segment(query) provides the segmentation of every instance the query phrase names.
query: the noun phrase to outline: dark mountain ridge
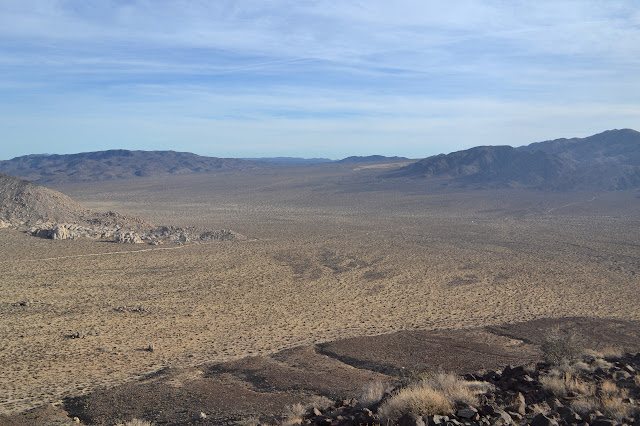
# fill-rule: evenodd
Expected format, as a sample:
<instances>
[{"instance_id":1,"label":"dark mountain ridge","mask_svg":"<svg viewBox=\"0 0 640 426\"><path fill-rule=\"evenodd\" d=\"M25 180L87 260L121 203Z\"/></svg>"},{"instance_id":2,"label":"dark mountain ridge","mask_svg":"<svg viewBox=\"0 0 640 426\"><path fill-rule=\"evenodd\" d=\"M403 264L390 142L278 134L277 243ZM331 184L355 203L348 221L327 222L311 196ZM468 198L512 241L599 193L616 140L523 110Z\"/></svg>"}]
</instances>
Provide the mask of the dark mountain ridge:
<instances>
[{"instance_id":1,"label":"dark mountain ridge","mask_svg":"<svg viewBox=\"0 0 640 426\"><path fill-rule=\"evenodd\" d=\"M562 190L619 190L640 188L640 132L629 129L607 131L585 138L560 139L536 143L516 148L508 146L482 146L447 154L442 154L426 158L391 172L383 176L390 178L429 179L439 179L446 185L459 185L478 184L490 186L525 186L539 189Z\"/></svg>"},{"instance_id":2,"label":"dark mountain ridge","mask_svg":"<svg viewBox=\"0 0 640 426\"><path fill-rule=\"evenodd\" d=\"M192 153L169 151L132 151L131 150L112 150L60 155L46 155L40 154L23 156L0 162L0 171L11 175L20 177L37 183L97 181L135 177L187 174L194 173L211 173L260 167L257 163L244 160L200 156Z\"/></svg>"},{"instance_id":3,"label":"dark mountain ridge","mask_svg":"<svg viewBox=\"0 0 640 426\"><path fill-rule=\"evenodd\" d=\"M564 169L560 161L547 154L540 151L529 152L521 151L509 146L481 146L445 155L443 154L424 159L404 167L393 173L395 176L408 177L434 177L452 179L477 183L496 182L515 182L527 184L539 184L547 180L559 177Z\"/></svg>"}]
</instances>

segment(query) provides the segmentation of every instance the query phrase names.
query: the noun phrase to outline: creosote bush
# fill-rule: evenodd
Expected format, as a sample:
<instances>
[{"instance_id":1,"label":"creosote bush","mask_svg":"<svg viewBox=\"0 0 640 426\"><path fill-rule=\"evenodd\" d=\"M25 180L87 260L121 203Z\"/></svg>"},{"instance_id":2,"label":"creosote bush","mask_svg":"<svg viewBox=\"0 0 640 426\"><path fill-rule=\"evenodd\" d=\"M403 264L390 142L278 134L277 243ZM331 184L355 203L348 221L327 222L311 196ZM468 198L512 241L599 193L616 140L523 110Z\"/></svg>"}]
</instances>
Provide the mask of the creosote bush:
<instances>
[{"instance_id":1,"label":"creosote bush","mask_svg":"<svg viewBox=\"0 0 640 426\"><path fill-rule=\"evenodd\" d=\"M578 359L582 354L584 349L580 341L579 337L575 332L563 331L558 327L553 327L547 334L541 346L541 351L546 362L557 365L569 362Z\"/></svg>"}]
</instances>

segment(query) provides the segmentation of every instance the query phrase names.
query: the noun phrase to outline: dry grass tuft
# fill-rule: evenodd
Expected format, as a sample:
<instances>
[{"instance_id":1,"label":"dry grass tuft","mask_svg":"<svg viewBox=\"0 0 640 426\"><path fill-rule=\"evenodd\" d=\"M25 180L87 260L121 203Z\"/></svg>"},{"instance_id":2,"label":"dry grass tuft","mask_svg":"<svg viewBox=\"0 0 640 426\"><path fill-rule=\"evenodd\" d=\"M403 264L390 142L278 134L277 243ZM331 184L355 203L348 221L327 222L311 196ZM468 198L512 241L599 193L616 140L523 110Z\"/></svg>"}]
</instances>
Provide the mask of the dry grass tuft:
<instances>
[{"instance_id":1,"label":"dry grass tuft","mask_svg":"<svg viewBox=\"0 0 640 426\"><path fill-rule=\"evenodd\" d=\"M616 346L607 346L598 351L602 354L602 358L619 358L623 356L624 355L624 351L622 347Z\"/></svg>"},{"instance_id":2,"label":"dry grass tuft","mask_svg":"<svg viewBox=\"0 0 640 426\"><path fill-rule=\"evenodd\" d=\"M594 369L592 365L586 364L588 363L581 361L579 361L571 365L573 371L591 373Z\"/></svg>"},{"instance_id":3,"label":"dry grass tuft","mask_svg":"<svg viewBox=\"0 0 640 426\"><path fill-rule=\"evenodd\" d=\"M619 389L614 381L604 380L600 385L596 395L591 395L587 397L576 400L571 403L571 407L582 416L598 410L608 417L620 421L624 418L633 415L636 410L635 406L623 400L629 395L626 389Z\"/></svg>"},{"instance_id":4,"label":"dry grass tuft","mask_svg":"<svg viewBox=\"0 0 640 426\"><path fill-rule=\"evenodd\" d=\"M573 410L582 416L585 416L597 410L599 406L598 401L592 397L583 398L572 401L570 405Z\"/></svg>"},{"instance_id":5,"label":"dry grass tuft","mask_svg":"<svg viewBox=\"0 0 640 426\"><path fill-rule=\"evenodd\" d=\"M447 398L445 394L424 384L419 384L404 388L383 404L378 410L380 417L389 421L394 421L405 413L409 412L425 416L435 414L450 414L453 410L453 402Z\"/></svg>"},{"instance_id":6,"label":"dry grass tuft","mask_svg":"<svg viewBox=\"0 0 640 426\"><path fill-rule=\"evenodd\" d=\"M443 415L452 413L455 407L467 404L473 405L478 403L478 394L488 391L489 387L478 382L466 382L450 374L439 373L431 378L426 378L416 383L403 388L382 404L378 410L380 417L390 423L396 420L402 415L408 412L424 416L439 414Z\"/></svg>"},{"instance_id":7,"label":"dry grass tuft","mask_svg":"<svg viewBox=\"0 0 640 426\"><path fill-rule=\"evenodd\" d=\"M579 395L594 395L594 390L592 385L582 380L578 377L574 377L571 372L565 372L560 375L557 374L551 375L541 378L541 381L543 389L557 397L562 398L567 396L569 392Z\"/></svg>"},{"instance_id":8,"label":"dry grass tuft","mask_svg":"<svg viewBox=\"0 0 640 426\"><path fill-rule=\"evenodd\" d=\"M594 360L592 364L593 368L596 369L600 368L600 369L604 370L608 370L613 367L613 364L601 358L597 358L599 359Z\"/></svg>"},{"instance_id":9,"label":"dry grass tuft","mask_svg":"<svg viewBox=\"0 0 640 426\"><path fill-rule=\"evenodd\" d=\"M286 407L285 408L283 415L286 419L302 418L305 414L307 410L306 406L300 403L296 403Z\"/></svg>"},{"instance_id":10,"label":"dry grass tuft","mask_svg":"<svg viewBox=\"0 0 640 426\"><path fill-rule=\"evenodd\" d=\"M626 394L626 390L621 390L617 387L616 383L610 380L604 380L601 384L599 389L601 397L606 398L621 396L622 398L622 394Z\"/></svg>"},{"instance_id":11,"label":"dry grass tuft","mask_svg":"<svg viewBox=\"0 0 640 426\"><path fill-rule=\"evenodd\" d=\"M619 389L614 381L606 380L600 384L598 395L599 405L599 409L606 415L617 420L619 420L632 414L635 409L635 407L631 404L622 401L628 397L628 389Z\"/></svg>"},{"instance_id":12,"label":"dry grass tuft","mask_svg":"<svg viewBox=\"0 0 640 426\"><path fill-rule=\"evenodd\" d=\"M297 403L286 407L283 413L284 420L281 424L289 425L300 424L307 412L313 408L317 408L323 410L333 405L333 401L325 397L316 395L310 399L307 404Z\"/></svg>"},{"instance_id":13,"label":"dry grass tuft","mask_svg":"<svg viewBox=\"0 0 640 426\"><path fill-rule=\"evenodd\" d=\"M380 381L372 381L365 385L357 399L365 407L369 407L380 402L382 398L387 390L387 386Z\"/></svg>"},{"instance_id":14,"label":"dry grass tuft","mask_svg":"<svg viewBox=\"0 0 640 426\"><path fill-rule=\"evenodd\" d=\"M636 407L628 403L623 402L621 398L615 397L611 397L609 398L600 398L600 404L599 408L602 413L609 417L619 421L626 417L632 415L636 408Z\"/></svg>"}]
</instances>

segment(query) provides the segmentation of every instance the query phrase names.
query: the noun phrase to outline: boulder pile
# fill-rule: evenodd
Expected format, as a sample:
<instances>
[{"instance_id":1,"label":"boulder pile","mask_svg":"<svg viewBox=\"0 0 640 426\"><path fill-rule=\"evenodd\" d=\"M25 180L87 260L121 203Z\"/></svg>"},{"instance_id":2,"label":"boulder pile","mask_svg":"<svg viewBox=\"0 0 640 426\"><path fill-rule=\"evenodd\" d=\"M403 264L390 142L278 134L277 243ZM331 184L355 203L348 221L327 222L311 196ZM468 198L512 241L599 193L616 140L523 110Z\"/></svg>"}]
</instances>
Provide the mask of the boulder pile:
<instances>
[{"instance_id":1,"label":"boulder pile","mask_svg":"<svg viewBox=\"0 0 640 426\"><path fill-rule=\"evenodd\" d=\"M39 221L34 224L0 218L0 228L9 228L19 230L36 237L55 240L71 240L83 238L127 244L141 244L145 243L155 245L162 244L166 242L181 244L192 242L217 241L233 241L247 239L244 236L233 231L223 229L214 231L162 226L155 228L132 228L124 227L119 224L87 223L83 224L69 223L43 222Z\"/></svg>"}]
</instances>

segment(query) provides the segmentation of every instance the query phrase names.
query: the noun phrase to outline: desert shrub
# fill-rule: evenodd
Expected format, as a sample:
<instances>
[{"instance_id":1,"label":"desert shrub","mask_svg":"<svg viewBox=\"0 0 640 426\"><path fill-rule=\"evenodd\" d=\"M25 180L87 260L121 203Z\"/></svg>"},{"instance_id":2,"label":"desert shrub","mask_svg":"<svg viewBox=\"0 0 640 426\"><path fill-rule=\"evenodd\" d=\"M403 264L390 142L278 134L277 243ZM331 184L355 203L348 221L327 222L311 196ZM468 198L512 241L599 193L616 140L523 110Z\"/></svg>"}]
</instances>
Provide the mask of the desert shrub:
<instances>
[{"instance_id":1,"label":"desert shrub","mask_svg":"<svg viewBox=\"0 0 640 426\"><path fill-rule=\"evenodd\" d=\"M624 352L622 348L618 346L606 346L599 350L602 355L603 358L619 358L623 356Z\"/></svg>"},{"instance_id":2,"label":"desert shrub","mask_svg":"<svg viewBox=\"0 0 640 426\"><path fill-rule=\"evenodd\" d=\"M599 410L606 415L617 420L619 420L632 414L635 408L630 404L622 401L628 397L628 390L618 388L615 382L608 380L604 380L600 385L598 393Z\"/></svg>"},{"instance_id":3,"label":"desert shrub","mask_svg":"<svg viewBox=\"0 0 640 426\"><path fill-rule=\"evenodd\" d=\"M606 380L599 385L596 395L592 395L572 401L571 406L576 412L583 416L598 410L608 417L620 421L624 418L635 414L636 408L631 404L624 401L628 394L627 389L619 389L614 381Z\"/></svg>"},{"instance_id":4,"label":"desert shrub","mask_svg":"<svg viewBox=\"0 0 640 426\"><path fill-rule=\"evenodd\" d=\"M283 416L288 419L298 418L302 418L305 414L307 410L306 406L300 403L296 403L285 407L284 411Z\"/></svg>"},{"instance_id":5,"label":"desert shrub","mask_svg":"<svg viewBox=\"0 0 640 426\"><path fill-rule=\"evenodd\" d=\"M597 410L599 406L598 401L594 398L583 398L571 401L570 407L583 417Z\"/></svg>"},{"instance_id":6,"label":"desert shrub","mask_svg":"<svg viewBox=\"0 0 640 426\"><path fill-rule=\"evenodd\" d=\"M599 398L599 410L606 416L620 421L624 418L633 415L635 408L634 406L628 403L623 402L622 398L616 397L609 397L605 398Z\"/></svg>"},{"instance_id":7,"label":"desert shrub","mask_svg":"<svg viewBox=\"0 0 640 426\"><path fill-rule=\"evenodd\" d=\"M540 379L543 389L547 392L557 397L562 398L566 396L570 391L578 395L593 395L594 390L592 385L582 380L578 377L574 377L572 373L567 371L560 374L551 374Z\"/></svg>"},{"instance_id":8,"label":"desert shrub","mask_svg":"<svg viewBox=\"0 0 640 426\"><path fill-rule=\"evenodd\" d=\"M367 384L363 387L361 392L357 400L365 407L369 407L380 402L385 393L387 389L386 385L380 381L372 381Z\"/></svg>"},{"instance_id":9,"label":"desert shrub","mask_svg":"<svg viewBox=\"0 0 640 426\"><path fill-rule=\"evenodd\" d=\"M454 408L467 404L473 405L478 403L478 395L489 389L487 385L481 385L477 382L466 382L450 374L439 373L430 378L426 378L399 390L390 398L383 403L378 410L380 417L390 423L396 420L404 414L410 412L418 415L427 416L435 414L447 415L453 412Z\"/></svg>"},{"instance_id":10,"label":"desert shrub","mask_svg":"<svg viewBox=\"0 0 640 426\"><path fill-rule=\"evenodd\" d=\"M604 380L600 385L599 392L600 396L604 398L617 397L626 397L627 392L626 389L622 390L618 388L615 382L610 380Z\"/></svg>"},{"instance_id":11,"label":"desert shrub","mask_svg":"<svg viewBox=\"0 0 640 426\"><path fill-rule=\"evenodd\" d=\"M325 397L316 395L310 399L307 404L297 403L286 407L282 416L286 419L281 423L284 425L300 424L302 421L305 414L313 408L317 408L321 410L325 409L334 404L333 401Z\"/></svg>"},{"instance_id":12,"label":"desert shrub","mask_svg":"<svg viewBox=\"0 0 640 426\"><path fill-rule=\"evenodd\" d=\"M599 368L603 370L608 370L613 367L613 364L601 358L598 358L593 361L591 365L592 365L594 369L598 369Z\"/></svg>"},{"instance_id":13,"label":"desert shrub","mask_svg":"<svg viewBox=\"0 0 640 426\"><path fill-rule=\"evenodd\" d=\"M547 333L541 346L541 351L546 362L557 365L578 359L583 352L583 348L578 335L574 332L562 331L556 326Z\"/></svg>"},{"instance_id":14,"label":"desert shrub","mask_svg":"<svg viewBox=\"0 0 640 426\"><path fill-rule=\"evenodd\" d=\"M564 381L561 377L553 376L547 376L540 379L543 389L547 392L557 397L562 398L566 396L567 390Z\"/></svg>"},{"instance_id":15,"label":"desert shrub","mask_svg":"<svg viewBox=\"0 0 640 426\"><path fill-rule=\"evenodd\" d=\"M390 423L396 420L405 413L409 412L424 416L435 414L450 414L453 409L453 403L442 391L436 390L422 382L421 384L411 385L400 390L388 400L379 407L378 413L382 419L387 419Z\"/></svg>"},{"instance_id":16,"label":"desert shrub","mask_svg":"<svg viewBox=\"0 0 640 426\"><path fill-rule=\"evenodd\" d=\"M590 365L582 361L581 361L574 363L572 366L572 371L582 372L589 373L593 372L594 368Z\"/></svg>"},{"instance_id":17,"label":"desert shrub","mask_svg":"<svg viewBox=\"0 0 640 426\"><path fill-rule=\"evenodd\" d=\"M470 405L476 404L478 399L477 395L484 392L473 390L479 382L468 382L460 379L453 374L437 373L429 382L432 387L444 393L455 406L460 406L465 404Z\"/></svg>"}]
</instances>

